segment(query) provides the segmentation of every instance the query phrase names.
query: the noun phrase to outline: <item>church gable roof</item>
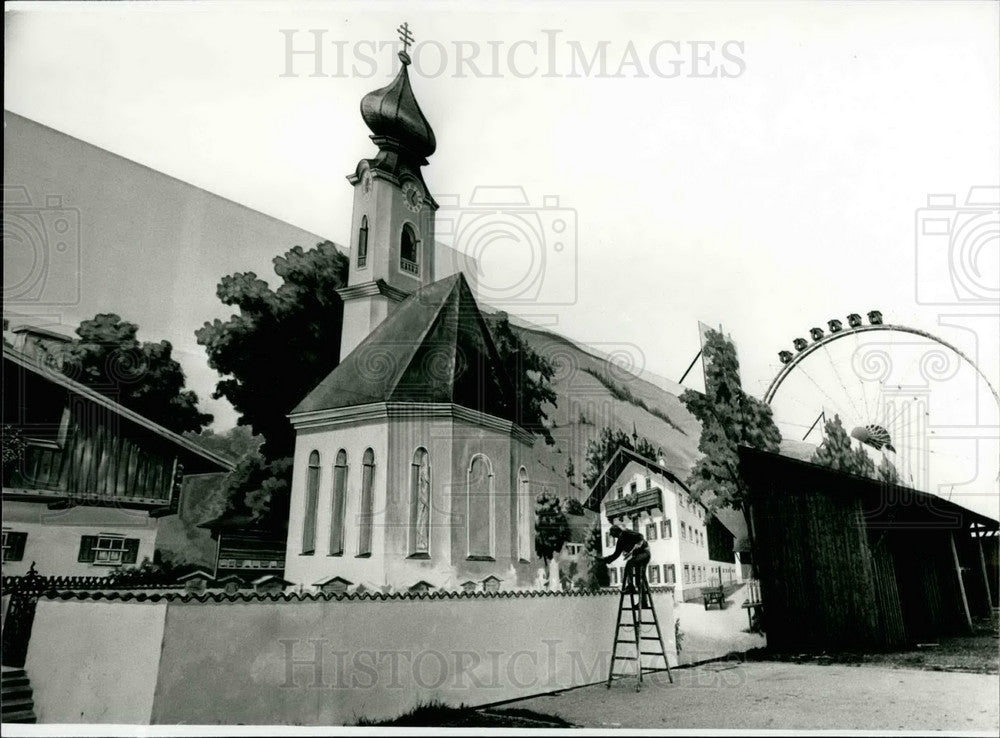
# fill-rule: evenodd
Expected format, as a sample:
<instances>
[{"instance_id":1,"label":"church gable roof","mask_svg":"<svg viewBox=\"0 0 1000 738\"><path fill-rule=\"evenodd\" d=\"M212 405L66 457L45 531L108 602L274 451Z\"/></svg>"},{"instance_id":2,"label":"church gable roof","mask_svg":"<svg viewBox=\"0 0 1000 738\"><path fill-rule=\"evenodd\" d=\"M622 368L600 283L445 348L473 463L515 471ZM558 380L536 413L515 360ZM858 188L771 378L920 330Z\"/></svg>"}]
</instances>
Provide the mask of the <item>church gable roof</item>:
<instances>
[{"instance_id":1,"label":"church gable roof","mask_svg":"<svg viewBox=\"0 0 1000 738\"><path fill-rule=\"evenodd\" d=\"M513 387L503 368L496 348L464 275L459 273L425 286L406 299L367 337L292 411L292 415L380 402L451 403L515 422Z\"/></svg>"}]
</instances>

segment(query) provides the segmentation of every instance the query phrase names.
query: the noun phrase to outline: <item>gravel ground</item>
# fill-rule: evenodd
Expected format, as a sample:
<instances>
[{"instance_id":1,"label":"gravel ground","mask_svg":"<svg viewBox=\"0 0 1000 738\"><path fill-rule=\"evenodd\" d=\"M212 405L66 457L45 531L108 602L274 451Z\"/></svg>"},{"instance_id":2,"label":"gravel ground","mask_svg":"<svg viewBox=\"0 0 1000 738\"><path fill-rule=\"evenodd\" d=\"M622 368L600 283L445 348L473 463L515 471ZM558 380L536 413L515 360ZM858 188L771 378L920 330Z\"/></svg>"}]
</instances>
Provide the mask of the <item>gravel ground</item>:
<instances>
[{"instance_id":1,"label":"gravel ground","mask_svg":"<svg viewBox=\"0 0 1000 738\"><path fill-rule=\"evenodd\" d=\"M674 671L674 683L669 685L665 675L655 674L637 694L632 680L614 682L610 690L598 685L530 699L506 705L556 716L579 727L600 728L718 729L981 731L997 734L1000 729L1000 678L994 675L941 672L871 666L860 668L839 664L827 665L766 662L718 662Z\"/></svg>"}]
</instances>

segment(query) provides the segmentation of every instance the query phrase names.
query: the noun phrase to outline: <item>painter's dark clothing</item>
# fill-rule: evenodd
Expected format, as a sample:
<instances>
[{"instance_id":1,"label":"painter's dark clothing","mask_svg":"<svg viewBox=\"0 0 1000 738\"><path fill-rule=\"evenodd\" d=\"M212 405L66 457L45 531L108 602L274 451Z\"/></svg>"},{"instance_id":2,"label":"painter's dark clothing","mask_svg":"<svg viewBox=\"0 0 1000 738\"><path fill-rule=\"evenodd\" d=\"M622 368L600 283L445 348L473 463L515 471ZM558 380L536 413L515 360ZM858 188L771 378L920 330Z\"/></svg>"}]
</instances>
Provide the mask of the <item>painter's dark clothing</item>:
<instances>
[{"instance_id":1,"label":"painter's dark clothing","mask_svg":"<svg viewBox=\"0 0 1000 738\"><path fill-rule=\"evenodd\" d=\"M638 591L637 582L635 578L637 573L643 571L650 560L650 554L647 541L638 533L631 530L623 529L618 537L615 551L611 555L603 558L605 563L611 563L624 553L631 552L624 570L622 585L624 586L631 580Z\"/></svg>"}]
</instances>

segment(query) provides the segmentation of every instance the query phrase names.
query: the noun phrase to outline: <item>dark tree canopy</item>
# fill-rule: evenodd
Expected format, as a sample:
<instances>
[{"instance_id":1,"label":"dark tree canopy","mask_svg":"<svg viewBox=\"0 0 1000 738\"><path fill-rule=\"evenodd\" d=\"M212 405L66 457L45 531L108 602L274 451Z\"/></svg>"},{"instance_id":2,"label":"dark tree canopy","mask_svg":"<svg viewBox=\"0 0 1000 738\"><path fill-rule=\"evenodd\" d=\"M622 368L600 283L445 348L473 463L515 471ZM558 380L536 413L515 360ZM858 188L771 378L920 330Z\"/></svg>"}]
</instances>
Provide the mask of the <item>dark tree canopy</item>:
<instances>
[{"instance_id":1,"label":"dark tree canopy","mask_svg":"<svg viewBox=\"0 0 1000 738\"><path fill-rule=\"evenodd\" d=\"M633 435L629 435L623 430L603 427L597 438L588 441L585 460L585 467L583 482L588 489L592 487L608 463L620 447L624 447L636 452L640 455L655 461L662 453L662 449L654 444L648 439L637 434L633 430Z\"/></svg>"},{"instance_id":2,"label":"dark tree canopy","mask_svg":"<svg viewBox=\"0 0 1000 738\"><path fill-rule=\"evenodd\" d=\"M586 545L586 550L589 560L587 584L587 589L594 590L610 585L610 575L608 567L603 558L603 545L600 519L596 519L588 534Z\"/></svg>"},{"instance_id":3,"label":"dark tree canopy","mask_svg":"<svg viewBox=\"0 0 1000 738\"><path fill-rule=\"evenodd\" d=\"M777 451L782 437L773 420L770 406L746 394L741 387L739 364L734 345L720 331L708 330L703 349L707 391L703 394L686 389L679 398L702 425L699 448L703 455L695 464L688 479L688 485L694 495L700 498L709 492L716 497L717 504L727 504L735 509L742 509L746 501L746 489L739 475L737 449L741 445L769 451Z\"/></svg>"},{"instance_id":4,"label":"dark tree canopy","mask_svg":"<svg viewBox=\"0 0 1000 738\"><path fill-rule=\"evenodd\" d=\"M240 421L265 439L263 451L268 460L291 455L294 443L294 433L286 416L339 362L343 304L336 290L346 284L349 260L327 240L306 251L297 246L273 260L274 270L283 282L274 290L253 272L238 273L222 278L216 293L224 304L239 308L239 314L224 322L218 319L196 331L197 342L207 349L209 365L225 377L218 382L214 397L227 399L240 414Z\"/></svg>"},{"instance_id":5,"label":"dark tree canopy","mask_svg":"<svg viewBox=\"0 0 1000 738\"><path fill-rule=\"evenodd\" d=\"M140 342L137 337L138 325L122 320L117 314L103 313L82 322L76 331L78 338L62 347L63 373L105 395L145 417L175 432L199 431L212 420L212 415L199 412L197 394L185 388L185 375L179 363L172 358L172 346L168 341Z\"/></svg>"},{"instance_id":6,"label":"dark tree canopy","mask_svg":"<svg viewBox=\"0 0 1000 738\"><path fill-rule=\"evenodd\" d=\"M543 437L548 445L554 445L554 440L546 423L545 404L555 406L557 396L550 383L555 373L554 365L545 357L534 351L512 327L507 312L500 311L496 313L482 313L500 356L502 365L506 368L515 390L518 422L524 428Z\"/></svg>"},{"instance_id":7,"label":"dark tree canopy","mask_svg":"<svg viewBox=\"0 0 1000 738\"><path fill-rule=\"evenodd\" d=\"M558 553L562 550L563 545L569 540L571 534L569 524L560 499L553 495L544 493L537 496L535 508L535 551L547 564Z\"/></svg>"},{"instance_id":8,"label":"dark tree canopy","mask_svg":"<svg viewBox=\"0 0 1000 738\"><path fill-rule=\"evenodd\" d=\"M239 461L247 455L258 450L263 441L261 437L253 434L247 426L236 426L223 433L217 433L211 429L206 429L198 433L188 432L183 435L206 449L234 461Z\"/></svg>"}]
</instances>

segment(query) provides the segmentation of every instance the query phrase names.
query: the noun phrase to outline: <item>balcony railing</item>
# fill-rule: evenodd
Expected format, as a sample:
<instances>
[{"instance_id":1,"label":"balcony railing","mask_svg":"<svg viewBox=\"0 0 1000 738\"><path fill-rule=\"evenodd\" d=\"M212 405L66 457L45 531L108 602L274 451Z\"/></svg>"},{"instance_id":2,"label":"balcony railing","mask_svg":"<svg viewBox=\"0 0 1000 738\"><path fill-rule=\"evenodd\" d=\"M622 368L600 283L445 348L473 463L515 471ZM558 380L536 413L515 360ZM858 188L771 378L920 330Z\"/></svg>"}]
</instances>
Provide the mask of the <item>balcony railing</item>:
<instances>
[{"instance_id":1,"label":"balcony railing","mask_svg":"<svg viewBox=\"0 0 1000 738\"><path fill-rule=\"evenodd\" d=\"M414 275L419 275L419 263L403 258L401 258L400 264L402 271L410 273Z\"/></svg>"},{"instance_id":2,"label":"balcony railing","mask_svg":"<svg viewBox=\"0 0 1000 738\"><path fill-rule=\"evenodd\" d=\"M663 509L661 489L655 487L628 495L622 498L611 500L605 503L605 514L610 519L622 516L636 515L646 510Z\"/></svg>"}]
</instances>

